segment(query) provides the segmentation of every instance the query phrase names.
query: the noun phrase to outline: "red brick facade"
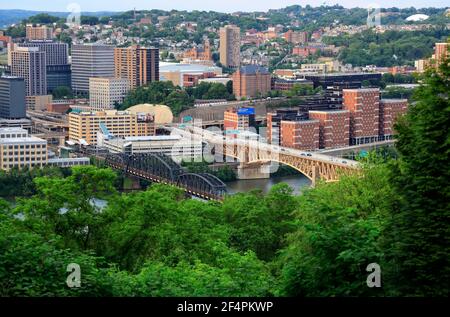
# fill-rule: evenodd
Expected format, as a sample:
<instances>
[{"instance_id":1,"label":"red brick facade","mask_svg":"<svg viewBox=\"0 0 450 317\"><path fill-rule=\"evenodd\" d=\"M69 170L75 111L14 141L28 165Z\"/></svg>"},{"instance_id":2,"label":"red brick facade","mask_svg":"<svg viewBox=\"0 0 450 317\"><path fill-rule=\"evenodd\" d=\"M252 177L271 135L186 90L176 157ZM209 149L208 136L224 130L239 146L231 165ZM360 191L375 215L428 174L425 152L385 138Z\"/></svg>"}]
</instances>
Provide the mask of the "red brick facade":
<instances>
[{"instance_id":1,"label":"red brick facade","mask_svg":"<svg viewBox=\"0 0 450 317\"><path fill-rule=\"evenodd\" d=\"M306 120L302 121L281 121L281 146L283 146L303 150L315 150L319 149L319 129L320 129L318 120Z\"/></svg>"},{"instance_id":2,"label":"red brick facade","mask_svg":"<svg viewBox=\"0 0 450 317\"><path fill-rule=\"evenodd\" d=\"M408 105L408 101L405 99L382 99L380 102L380 135L385 137L394 135L394 126L395 122L399 116L405 114L407 110Z\"/></svg>"},{"instance_id":3,"label":"red brick facade","mask_svg":"<svg viewBox=\"0 0 450 317\"><path fill-rule=\"evenodd\" d=\"M320 148L329 148L344 147L349 145L350 139L350 113L346 109L341 111L309 111L309 115L310 119L318 120L320 129Z\"/></svg>"},{"instance_id":4,"label":"red brick facade","mask_svg":"<svg viewBox=\"0 0 450 317\"><path fill-rule=\"evenodd\" d=\"M358 144L372 142L376 141L378 139L379 131L379 108L380 92L378 88L369 88L365 89L343 89L343 110L350 110L350 136L352 144Z\"/></svg>"}]
</instances>

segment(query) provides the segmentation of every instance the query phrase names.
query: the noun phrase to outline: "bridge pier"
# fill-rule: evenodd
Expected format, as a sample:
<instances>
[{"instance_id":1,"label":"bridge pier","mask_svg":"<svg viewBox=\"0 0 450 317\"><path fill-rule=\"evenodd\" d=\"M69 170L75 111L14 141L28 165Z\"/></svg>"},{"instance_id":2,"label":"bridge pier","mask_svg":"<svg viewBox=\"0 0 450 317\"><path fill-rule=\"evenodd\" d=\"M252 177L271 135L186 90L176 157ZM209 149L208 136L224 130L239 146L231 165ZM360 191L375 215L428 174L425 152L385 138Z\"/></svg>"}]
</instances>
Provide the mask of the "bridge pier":
<instances>
[{"instance_id":1,"label":"bridge pier","mask_svg":"<svg viewBox=\"0 0 450 317\"><path fill-rule=\"evenodd\" d=\"M237 178L242 180L249 179L266 179L270 178L270 163L266 164L249 164L241 163L237 168Z\"/></svg>"},{"instance_id":2,"label":"bridge pier","mask_svg":"<svg viewBox=\"0 0 450 317\"><path fill-rule=\"evenodd\" d=\"M320 179L319 168L317 165L315 165L312 170L312 182L311 187L314 188L319 180Z\"/></svg>"}]
</instances>

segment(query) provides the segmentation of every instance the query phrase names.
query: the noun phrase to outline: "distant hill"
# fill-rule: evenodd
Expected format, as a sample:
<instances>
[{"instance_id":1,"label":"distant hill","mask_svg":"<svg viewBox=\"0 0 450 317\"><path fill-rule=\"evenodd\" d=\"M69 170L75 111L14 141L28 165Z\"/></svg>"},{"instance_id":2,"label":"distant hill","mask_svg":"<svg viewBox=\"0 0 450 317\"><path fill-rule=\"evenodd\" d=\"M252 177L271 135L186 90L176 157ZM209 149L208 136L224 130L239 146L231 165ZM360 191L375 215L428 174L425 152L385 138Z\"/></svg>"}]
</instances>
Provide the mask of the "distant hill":
<instances>
[{"instance_id":1,"label":"distant hill","mask_svg":"<svg viewBox=\"0 0 450 317\"><path fill-rule=\"evenodd\" d=\"M62 12L40 11L32 11L26 10L12 9L10 10L0 10L0 28L5 28L12 24L16 24L22 21L22 20L41 13L47 13L53 16L61 17L65 17L70 13L66 12ZM113 15L118 14L118 12L106 11L101 11L97 12L82 12L82 15L91 16L95 16L99 17Z\"/></svg>"}]
</instances>

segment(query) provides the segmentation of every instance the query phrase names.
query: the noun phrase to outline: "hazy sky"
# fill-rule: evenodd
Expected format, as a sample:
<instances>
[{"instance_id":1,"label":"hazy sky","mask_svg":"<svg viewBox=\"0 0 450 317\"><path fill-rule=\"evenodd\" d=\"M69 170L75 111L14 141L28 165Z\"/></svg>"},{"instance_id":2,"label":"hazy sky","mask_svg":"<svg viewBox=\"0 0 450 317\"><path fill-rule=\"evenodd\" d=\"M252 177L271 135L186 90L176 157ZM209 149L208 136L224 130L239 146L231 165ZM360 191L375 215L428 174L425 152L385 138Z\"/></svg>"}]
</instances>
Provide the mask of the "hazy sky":
<instances>
[{"instance_id":1,"label":"hazy sky","mask_svg":"<svg viewBox=\"0 0 450 317\"><path fill-rule=\"evenodd\" d=\"M52 11L68 11L67 6L71 3L77 3L81 6L81 11L126 11L134 8L139 9L161 9L168 10L172 9L185 10L211 10L223 12L246 11L266 11L271 8L275 9L295 4L304 5L309 4L313 6L319 6L322 4L333 5L337 3L346 7L367 7L371 4L377 4L383 7L408 7L412 6L419 7L445 7L449 5L449 0L370 0L366 1L348 0L284 0L0 0L0 9L22 9Z\"/></svg>"}]
</instances>

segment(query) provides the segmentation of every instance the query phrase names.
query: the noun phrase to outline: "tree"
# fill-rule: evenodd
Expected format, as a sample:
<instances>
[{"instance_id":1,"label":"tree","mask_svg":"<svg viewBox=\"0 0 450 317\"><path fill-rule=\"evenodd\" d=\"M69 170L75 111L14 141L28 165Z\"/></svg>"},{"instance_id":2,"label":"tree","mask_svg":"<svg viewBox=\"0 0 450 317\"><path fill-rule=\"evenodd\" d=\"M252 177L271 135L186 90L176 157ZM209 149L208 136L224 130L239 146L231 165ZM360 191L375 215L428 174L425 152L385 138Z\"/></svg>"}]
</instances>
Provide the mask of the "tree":
<instances>
[{"instance_id":1,"label":"tree","mask_svg":"<svg viewBox=\"0 0 450 317\"><path fill-rule=\"evenodd\" d=\"M278 295L289 296L355 296L384 295L382 290L368 288L366 284L367 273L365 269L369 263L381 263L383 256L383 251L379 245L379 241L383 227L384 216L395 193L389 184L387 165L372 164L367 166L361 176L341 177L340 182L332 184L320 184L316 188L305 191L299 198L299 203L295 213L295 230L287 236L288 245L282 252L278 260L281 266L280 287Z\"/></svg>"},{"instance_id":2,"label":"tree","mask_svg":"<svg viewBox=\"0 0 450 317\"><path fill-rule=\"evenodd\" d=\"M417 90L414 98L416 102L410 108L406 116L400 119L395 127L398 132L397 145L399 156L397 163L393 165L391 180L401 199L390 209L389 222L385 230L388 268L386 273L392 286L394 295L423 296L448 296L450 290L448 282L450 278L450 229L448 225L450 221L450 136L448 128L450 124L450 103L449 99L450 75L450 61L447 57L438 70L430 70L426 73L423 84Z\"/></svg>"},{"instance_id":3,"label":"tree","mask_svg":"<svg viewBox=\"0 0 450 317\"><path fill-rule=\"evenodd\" d=\"M53 97L56 99L69 98L73 98L73 94L71 88L66 86L57 86L52 92Z\"/></svg>"}]
</instances>

